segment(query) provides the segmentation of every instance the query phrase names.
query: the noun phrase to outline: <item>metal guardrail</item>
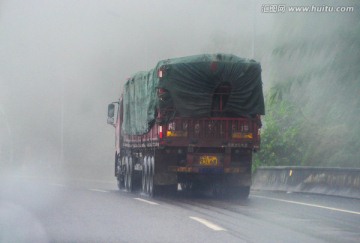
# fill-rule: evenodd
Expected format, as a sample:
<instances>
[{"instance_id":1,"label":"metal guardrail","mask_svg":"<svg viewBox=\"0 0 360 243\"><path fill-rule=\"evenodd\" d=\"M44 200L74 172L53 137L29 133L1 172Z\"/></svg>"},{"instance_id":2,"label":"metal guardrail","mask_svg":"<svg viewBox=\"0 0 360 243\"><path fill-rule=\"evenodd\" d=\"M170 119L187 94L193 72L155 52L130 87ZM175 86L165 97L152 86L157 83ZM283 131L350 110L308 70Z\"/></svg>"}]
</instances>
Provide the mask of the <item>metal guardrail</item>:
<instances>
[{"instance_id":1,"label":"metal guardrail","mask_svg":"<svg viewBox=\"0 0 360 243\"><path fill-rule=\"evenodd\" d=\"M252 189L257 190L271 190L275 191L298 192L313 193L346 197L355 198L360 199L360 168L335 168L313 167L280 166L279 166L272 167L258 167L253 176L253 184Z\"/></svg>"}]
</instances>

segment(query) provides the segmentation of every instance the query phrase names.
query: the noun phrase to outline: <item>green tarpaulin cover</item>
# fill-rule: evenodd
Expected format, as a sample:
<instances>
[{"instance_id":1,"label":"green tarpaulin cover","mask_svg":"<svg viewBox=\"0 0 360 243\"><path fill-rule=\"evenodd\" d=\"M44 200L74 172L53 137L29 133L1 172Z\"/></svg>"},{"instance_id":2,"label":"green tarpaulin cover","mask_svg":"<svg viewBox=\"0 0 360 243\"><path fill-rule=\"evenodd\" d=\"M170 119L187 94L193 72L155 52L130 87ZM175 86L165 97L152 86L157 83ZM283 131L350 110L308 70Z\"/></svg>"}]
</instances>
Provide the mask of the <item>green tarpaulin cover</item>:
<instances>
[{"instance_id":1,"label":"green tarpaulin cover","mask_svg":"<svg viewBox=\"0 0 360 243\"><path fill-rule=\"evenodd\" d=\"M237 56L225 54L205 54L200 55L185 57L164 60L159 62L155 68L147 72L139 72L132 76L124 86L123 99L123 122L122 129L125 134L134 135L140 135L148 132L155 120L156 112L157 108L163 109L169 107L175 107L177 117L211 117L211 113L214 91L222 84L230 84L231 90L226 104L224 108L224 114L230 117L261 115L265 115L264 101L262 89L261 70L260 64L256 61L237 57ZM168 91L167 95L158 100L157 91L158 87ZM161 68L163 77L159 78L157 73ZM172 117L167 117L168 121Z\"/></svg>"}]
</instances>

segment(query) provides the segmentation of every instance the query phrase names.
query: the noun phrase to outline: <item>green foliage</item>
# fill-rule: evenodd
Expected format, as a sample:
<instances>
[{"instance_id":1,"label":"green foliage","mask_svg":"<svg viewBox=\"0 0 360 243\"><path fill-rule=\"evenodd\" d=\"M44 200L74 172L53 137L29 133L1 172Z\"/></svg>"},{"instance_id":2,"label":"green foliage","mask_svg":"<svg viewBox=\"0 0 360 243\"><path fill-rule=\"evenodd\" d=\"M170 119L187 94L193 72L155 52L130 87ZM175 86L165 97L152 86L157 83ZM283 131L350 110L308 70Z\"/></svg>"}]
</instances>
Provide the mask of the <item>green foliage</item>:
<instances>
[{"instance_id":1,"label":"green foliage","mask_svg":"<svg viewBox=\"0 0 360 243\"><path fill-rule=\"evenodd\" d=\"M289 38L277 40L272 54L269 68L271 88L266 92L266 104L267 112L263 120L264 126L262 134L261 150L254 156L254 167L262 165L294 165L340 167L360 167L360 71L359 67L360 59L360 15L348 15L346 16L324 17L323 23L315 22L310 18L301 22L311 24L312 28L322 34L304 36L306 29L297 28L295 31L292 26L287 26L280 22L282 32L292 31L293 38ZM333 23L332 27L325 30L323 28L324 23L328 24Z\"/></svg>"},{"instance_id":2,"label":"green foliage","mask_svg":"<svg viewBox=\"0 0 360 243\"><path fill-rule=\"evenodd\" d=\"M268 106L267 114L263 120L264 127L261 136L261 150L254 156L254 168L261 165L300 165L299 157L301 159L301 140L299 139L300 129L302 121L299 119L295 119L297 112L297 107L286 101L270 102L270 97L267 101Z\"/></svg>"}]
</instances>

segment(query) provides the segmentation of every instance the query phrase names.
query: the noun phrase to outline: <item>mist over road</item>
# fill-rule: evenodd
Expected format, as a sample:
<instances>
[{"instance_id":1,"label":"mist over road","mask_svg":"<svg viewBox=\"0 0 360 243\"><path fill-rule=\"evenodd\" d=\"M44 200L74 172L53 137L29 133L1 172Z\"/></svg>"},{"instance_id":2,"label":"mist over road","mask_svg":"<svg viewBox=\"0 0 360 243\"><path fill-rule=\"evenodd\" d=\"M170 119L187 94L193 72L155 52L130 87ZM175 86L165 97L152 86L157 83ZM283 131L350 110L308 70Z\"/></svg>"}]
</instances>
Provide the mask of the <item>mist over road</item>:
<instances>
[{"instance_id":1,"label":"mist over road","mask_svg":"<svg viewBox=\"0 0 360 243\"><path fill-rule=\"evenodd\" d=\"M254 6L247 2L229 1L227 5L214 1L154 1L83 1L61 0L48 1L36 0L29 1L15 0L3 0L0 6L0 92L0 150L2 155L0 165L21 167L27 164L36 164L46 163L50 166L61 164L62 168L73 170L84 170L83 165L112 165L114 158L114 147L113 129L106 124L106 116L107 104L118 99L123 85L130 76L136 72L153 68L159 60L175 57L205 53L216 53L220 52L238 54L244 57L250 57L252 39L243 36L251 36L253 26L246 23L253 18ZM269 16L261 15L260 9L256 13L262 23L267 24L266 20ZM264 33L265 29L259 27L258 34ZM9 155L10 147L14 156Z\"/></svg>"},{"instance_id":2,"label":"mist over road","mask_svg":"<svg viewBox=\"0 0 360 243\"><path fill-rule=\"evenodd\" d=\"M35 177L18 176L16 177L2 177L0 189L0 241L5 242L127 242L292 242L358 242L359 237L360 207L359 200L322 196L252 191L249 200L225 200L215 199L205 194L190 195L179 192L175 195L151 199L138 193L119 192L115 187L115 180L97 180L75 179L61 180L60 178L50 179Z\"/></svg>"},{"instance_id":3,"label":"mist over road","mask_svg":"<svg viewBox=\"0 0 360 243\"><path fill-rule=\"evenodd\" d=\"M308 0L296 1L301 5L334 5L353 6L355 11L346 13L264 13L264 5L284 4L285 1L198 0L151 1L85 0L1 0L0 8L0 242L235 242L358 242L360 238L360 200L310 195L252 192L248 201L219 201L205 195L196 196L179 193L175 197L147 198L139 194L132 194L117 190L114 175L114 128L106 124L107 104L117 100L128 77L139 71L152 69L159 60L205 53L227 53L246 58L253 58L261 63L264 94L270 96L272 88L276 91L274 97L279 99L279 106L267 109L268 125L263 118L263 131L273 123L273 133L262 134L262 151L267 151L256 161L311 166L322 161L322 166L347 166L360 167L359 82L360 34L359 1Z\"/></svg>"}]
</instances>

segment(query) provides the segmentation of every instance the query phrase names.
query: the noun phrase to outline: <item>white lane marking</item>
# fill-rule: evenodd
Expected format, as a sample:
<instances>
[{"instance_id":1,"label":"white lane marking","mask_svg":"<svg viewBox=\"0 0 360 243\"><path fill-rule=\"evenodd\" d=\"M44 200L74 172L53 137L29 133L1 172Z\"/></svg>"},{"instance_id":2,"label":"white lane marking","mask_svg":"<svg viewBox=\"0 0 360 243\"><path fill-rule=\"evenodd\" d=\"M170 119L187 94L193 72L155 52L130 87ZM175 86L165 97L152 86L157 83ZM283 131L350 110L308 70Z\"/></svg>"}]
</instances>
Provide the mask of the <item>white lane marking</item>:
<instances>
[{"instance_id":1,"label":"white lane marking","mask_svg":"<svg viewBox=\"0 0 360 243\"><path fill-rule=\"evenodd\" d=\"M190 216L190 218L202 224L203 224L209 228L215 231L225 231L227 230L207 220L201 218Z\"/></svg>"},{"instance_id":2,"label":"white lane marking","mask_svg":"<svg viewBox=\"0 0 360 243\"><path fill-rule=\"evenodd\" d=\"M50 185L55 186L62 187L66 187L66 185L57 183L50 183Z\"/></svg>"},{"instance_id":3,"label":"white lane marking","mask_svg":"<svg viewBox=\"0 0 360 243\"><path fill-rule=\"evenodd\" d=\"M159 205L159 204L154 202L139 198L133 198L136 200L147 203L153 205Z\"/></svg>"},{"instance_id":4,"label":"white lane marking","mask_svg":"<svg viewBox=\"0 0 360 243\"><path fill-rule=\"evenodd\" d=\"M336 208L324 206L319 205L315 204L311 204L294 201L279 199L269 197L254 195L251 196L254 197L255 197L267 199L277 201L289 203L301 205L306 206L320 208L335 211L347 213L353 214L360 215L360 212L353 211Z\"/></svg>"},{"instance_id":5,"label":"white lane marking","mask_svg":"<svg viewBox=\"0 0 360 243\"><path fill-rule=\"evenodd\" d=\"M96 192L108 193L109 191L97 189L88 189L88 190Z\"/></svg>"}]
</instances>

